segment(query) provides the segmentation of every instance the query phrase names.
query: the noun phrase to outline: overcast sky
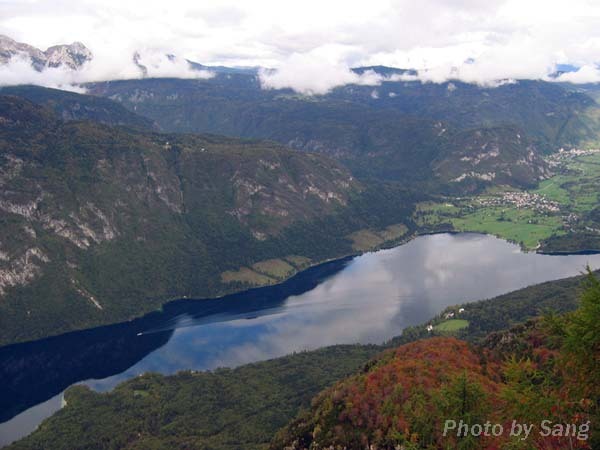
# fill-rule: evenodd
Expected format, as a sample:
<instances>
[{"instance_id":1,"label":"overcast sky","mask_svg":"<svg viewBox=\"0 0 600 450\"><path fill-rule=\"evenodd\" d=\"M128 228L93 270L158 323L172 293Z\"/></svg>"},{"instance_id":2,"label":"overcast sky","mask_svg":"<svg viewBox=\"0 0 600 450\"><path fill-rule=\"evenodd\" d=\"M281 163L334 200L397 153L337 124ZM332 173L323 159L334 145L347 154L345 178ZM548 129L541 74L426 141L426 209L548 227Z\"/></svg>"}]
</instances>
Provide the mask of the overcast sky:
<instances>
[{"instance_id":1,"label":"overcast sky","mask_svg":"<svg viewBox=\"0 0 600 450\"><path fill-rule=\"evenodd\" d=\"M359 1L315 0L292 1L276 0L197 1L163 0L128 1L122 0L0 0L0 33L45 49L52 44L82 41L95 55L94 67L85 76L95 78L125 78L138 75L131 65L131 53L139 49L146 58L157 57L156 67L162 69L157 74L192 76L182 64L166 70L160 56L167 52L206 64L257 65L279 69L278 75L262 76L265 86L277 87L291 85L303 90L322 92L335 85L351 82L369 82L373 80L358 79L347 71L348 67L379 64L423 70L419 76L430 81L442 81L452 77L482 83L508 78L542 78L553 71L556 63L568 63L583 67L578 73L567 75L573 81L600 81L600 75L594 64L600 60L600 0L545 1L529 0L363 0ZM5 83L10 74L4 69L0 74Z\"/></svg>"}]
</instances>

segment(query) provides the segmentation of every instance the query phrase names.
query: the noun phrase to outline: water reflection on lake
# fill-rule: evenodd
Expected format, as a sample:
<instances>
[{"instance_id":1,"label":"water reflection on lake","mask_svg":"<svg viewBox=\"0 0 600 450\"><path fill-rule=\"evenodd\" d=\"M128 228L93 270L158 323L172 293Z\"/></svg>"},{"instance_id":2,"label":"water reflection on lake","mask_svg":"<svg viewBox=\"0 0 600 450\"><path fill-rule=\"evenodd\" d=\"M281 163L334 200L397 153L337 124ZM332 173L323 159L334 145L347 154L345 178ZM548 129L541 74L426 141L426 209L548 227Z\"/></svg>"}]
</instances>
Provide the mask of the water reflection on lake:
<instances>
[{"instance_id":1,"label":"water reflection on lake","mask_svg":"<svg viewBox=\"0 0 600 450\"><path fill-rule=\"evenodd\" d=\"M518 247L492 237L473 234L424 236L401 247L367 254L353 260L341 271L307 293L288 297L280 308L260 311L255 317L223 317L221 321L197 325L192 318L182 315L173 326L176 330L168 343L123 374L89 384L99 389L111 388L116 381L146 371L172 372L185 368L201 369L237 365L270 358L301 350L339 343L379 343L398 334L404 327L426 321L447 306L462 302L488 298L535 283L577 274L583 271L587 263L600 265L600 255L553 256L521 253Z\"/></svg>"},{"instance_id":2,"label":"water reflection on lake","mask_svg":"<svg viewBox=\"0 0 600 450\"><path fill-rule=\"evenodd\" d=\"M491 297L535 283L579 274L587 265L600 268L600 255L580 255L554 256L522 253L517 246L492 237L474 234L442 234L421 237L405 245L312 269L281 286L259 289L212 301L175 303L164 312L127 324L67 335L57 339L0 350L0 362L13 361L15 366L23 367L43 386L40 378L51 363L53 376L35 396L28 392L27 376L19 383L13 383L5 397L10 399L13 414L29 409L0 426L0 444L10 441L35 427L41 418L58 407L60 392L69 385L82 380L94 389L107 390L124 380L146 371L172 373L184 369L202 370L225 366L233 366L283 355L291 352L340 343L379 343L399 334L404 327L426 321L449 305ZM60 369L70 365L80 368L79 377ZM82 358L82 344L89 353Z\"/></svg>"}]
</instances>

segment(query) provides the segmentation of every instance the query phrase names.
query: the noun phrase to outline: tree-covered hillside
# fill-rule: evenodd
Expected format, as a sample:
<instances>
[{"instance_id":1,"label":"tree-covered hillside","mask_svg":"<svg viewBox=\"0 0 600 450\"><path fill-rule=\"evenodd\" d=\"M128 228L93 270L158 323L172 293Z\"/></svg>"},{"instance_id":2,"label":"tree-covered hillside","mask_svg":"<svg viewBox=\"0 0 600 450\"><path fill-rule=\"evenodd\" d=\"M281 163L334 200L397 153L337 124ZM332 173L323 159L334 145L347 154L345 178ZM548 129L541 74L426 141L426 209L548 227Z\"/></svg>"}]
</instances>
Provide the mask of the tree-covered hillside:
<instances>
[{"instance_id":1,"label":"tree-covered hillside","mask_svg":"<svg viewBox=\"0 0 600 450\"><path fill-rule=\"evenodd\" d=\"M308 407L312 397L336 380L357 370L379 349L375 346L340 346L287 356L276 360L248 365L235 369L222 369L211 372L184 372L167 378L154 374L146 374L118 387L108 395L99 397L86 387L73 387L64 398L69 408L62 411L61 418L66 427L55 433L55 425L43 424L29 440L14 444L12 448L60 449L69 450L99 448L148 450L152 449L197 448L254 450L265 448L275 432L294 416L301 406Z\"/></svg>"},{"instance_id":2,"label":"tree-covered hillside","mask_svg":"<svg viewBox=\"0 0 600 450\"><path fill-rule=\"evenodd\" d=\"M154 122L127 109L117 103L101 97L80 94L67 91L36 86L24 85L20 86L8 86L0 88L0 95L17 96L53 110L59 118L66 121L75 120L89 120L110 125L117 125L150 130L158 130L158 125Z\"/></svg>"},{"instance_id":3,"label":"tree-covered hillside","mask_svg":"<svg viewBox=\"0 0 600 450\"><path fill-rule=\"evenodd\" d=\"M419 222L414 206L441 191L451 197L495 185L533 187L553 170L540 156L545 147L559 144L558 129L571 130L585 141L594 130L587 112L597 106L589 97L548 83L522 82L490 88L456 84L434 85L385 81L377 90L396 89L385 100L367 95L364 86L346 86L324 96L306 97L287 91L262 90L253 74L222 74L210 80L145 79L90 85L90 91L111 99L28 86L2 89L22 97L3 96L0 106L1 184L0 205L3 234L14 238L2 240L0 264L0 345L127 319L156 308L171 298L213 296L249 287L275 283L319 261L406 240L416 232L432 228ZM152 119L169 131L201 130L270 138L304 151L288 150L272 142L154 132ZM466 223L460 229L490 232L488 224ZM479 108L464 116L460 113L462 101ZM533 113L525 131L520 122L526 108ZM451 229L454 222L443 223L433 229ZM565 247L556 233L553 248ZM507 107L522 97L530 103Z\"/></svg>"},{"instance_id":4,"label":"tree-covered hillside","mask_svg":"<svg viewBox=\"0 0 600 450\"><path fill-rule=\"evenodd\" d=\"M484 449L505 448L596 449L600 441L598 422L600 417L598 380L600 355L599 333L600 313L600 282L590 274L580 307L576 311L562 316L551 316L490 336L483 345L474 347L452 337L437 337L403 345L377 359L368 369L336 384L313 400L311 407L277 435L269 448L292 450L342 448L412 449L429 448ZM531 433L516 435L510 433L512 421L532 427ZM500 425L498 433L482 430L486 423ZM459 432L460 424L473 431Z\"/></svg>"},{"instance_id":5,"label":"tree-covered hillside","mask_svg":"<svg viewBox=\"0 0 600 450\"><path fill-rule=\"evenodd\" d=\"M301 269L323 260L356 252L351 234L366 227L383 230L409 217L415 200L410 192L391 186L370 186L359 183L346 169L323 155L298 153L273 143L220 137L162 134L83 121L62 121L50 110L17 97L0 97L0 221L2 239L0 252L0 345L128 319L149 311L174 298L212 296L247 287L275 283ZM380 240L399 240L409 229L400 226Z\"/></svg>"},{"instance_id":6,"label":"tree-covered hillside","mask_svg":"<svg viewBox=\"0 0 600 450\"><path fill-rule=\"evenodd\" d=\"M271 139L300 150L322 152L343 161L358 177L381 179L420 185L429 191L446 192L471 192L490 185L505 184L529 188L550 174L541 156L563 147L578 146L597 141L598 123L598 106L592 98L551 83L536 81L521 81L494 87L484 87L456 82L437 84L388 80L377 86L348 85L321 96L305 96L286 90L262 90L257 76L253 74L219 75L209 80L144 79L88 85L89 92L116 100L129 109L157 121L164 130L183 132L211 132L228 135ZM382 68L374 68L386 76L395 76Z\"/></svg>"}]
</instances>

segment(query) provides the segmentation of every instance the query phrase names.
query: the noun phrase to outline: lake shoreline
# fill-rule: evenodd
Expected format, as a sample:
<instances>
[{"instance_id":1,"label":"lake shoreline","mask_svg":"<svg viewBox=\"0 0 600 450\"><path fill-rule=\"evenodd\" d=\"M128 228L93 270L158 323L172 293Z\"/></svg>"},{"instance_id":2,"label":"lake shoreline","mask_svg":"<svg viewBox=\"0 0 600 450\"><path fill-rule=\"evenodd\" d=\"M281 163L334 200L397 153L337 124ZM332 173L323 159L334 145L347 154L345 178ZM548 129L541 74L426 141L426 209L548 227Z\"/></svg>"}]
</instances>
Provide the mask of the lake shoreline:
<instances>
[{"instance_id":1,"label":"lake shoreline","mask_svg":"<svg viewBox=\"0 0 600 450\"><path fill-rule=\"evenodd\" d=\"M181 298L170 301L161 308L134 320L71 332L43 339L0 348L0 380L4 390L0 394L0 400L5 436L12 436L12 417L18 423L38 424L37 417L47 409L58 408L58 401L51 405L44 403L74 384L84 383L101 392L109 391L124 381L150 371L167 375L182 371L210 371L220 367L235 367L307 350L355 343L384 346L398 341L406 329L418 330L428 336L422 325L440 319L445 311L456 310L456 305L473 303L542 282L578 275L588 262L595 267L600 267L600 257L555 258L523 252L513 243L483 233L437 232L405 235L403 240L313 265L278 283L246 290L217 298L191 299ZM466 314L476 310L476 306L468 306ZM474 275L479 282L471 283Z\"/></svg>"},{"instance_id":2,"label":"lake shoreline","mask_svg":"<svg viewBox=\"0 0 600 450\"><path fill-rule=\"evenodd\" d=\"M70 335L74 333L78 333L127 324L157 313L162 313L170 305L181 304L187 302L199 302L221 300L234 295L238 295L260 289L281 285L310 270L335 262L349 261L363 255L396 248L407 244L420 237L446 234L451 235L469 234L494 237L511 244L519 246L521 252L552 256L567 256L598 255L600 251L590 250L555 252L545 252L540 249L530 249L524 248L517 243L498 235L475 231L438 230L418 232L387 242L368 250L352 252L312 263L300 270L296 270L285 277L272 284L261 285L226 291L218 295L206 297L194 297L178 296L165 299L158 308L129 318L125 320L113 322L85 328L76 329L63 333L56 334L37 339L22 341L0 346L0 350L10 349L15 347Z\"/></svg>"}]
</instances>

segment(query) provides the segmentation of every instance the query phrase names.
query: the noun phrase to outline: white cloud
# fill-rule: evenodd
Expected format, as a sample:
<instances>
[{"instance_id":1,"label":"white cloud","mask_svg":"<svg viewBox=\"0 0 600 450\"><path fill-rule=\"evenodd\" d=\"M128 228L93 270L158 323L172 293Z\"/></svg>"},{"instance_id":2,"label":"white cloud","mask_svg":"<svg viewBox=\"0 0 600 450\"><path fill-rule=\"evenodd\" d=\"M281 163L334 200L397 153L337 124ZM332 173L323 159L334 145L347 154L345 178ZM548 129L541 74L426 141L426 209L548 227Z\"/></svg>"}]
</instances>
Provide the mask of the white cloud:
<instances>
[{"instance_id":1,"label":"white cloud","mask_svg":"<svg viewBox=\"0 0 600 450\"><path fill-rule=\"evenodd\" d=\"M13 58L8 65L0 65L0 86L6 86L22 84L33 84L63 89L68 90L81 91L81 89L75 87L75 83L73 79L74 74L73 71L61 68L49 68L43 73L34 70L29 59L21 58Z\"/></svg>"},{"instance_id":2,"label":"white cloud","mask_svg":"<svg viewBox=\"0 0 600 450\"><path fill-rule=\"evenodd\" d=\"M0 65L0 86L31 84L80 92L86 91L78 85L82 83L118 79L135 79L143 76L161 78L168 77L205 79L213 77L214 73L207 70L193 70L186 60L178 57L170 58L161 51L147 51L141 51L138 62L146 68L146 74L134 63L132 57L113 58L109 55L101 55L86 63L78 70L72 70L63 66L54 68L49 67L40 72L33 68L29 59L21 56L14 56L7 65Z\"/></svg>"},{"instance_id":3,"label":"white cloud","mask_svg":"<svg viewBox=\"0 0 600 450\"><path fill-rule=\"evenodd\" d=\"M371 85L379 85L384 78L370 69L359 75L343 64L317 54L293 54L286 59L278 70L260 70L259 77L262 87L268 89L276 89L291 88L306 95L324 94L336 87L348 84Z\"/></svg>"},{"instance_id":4,"label":"white cloud","mask_svg":"<svg viewBox=\"0 0 600 450\"><path fill-rule=\"evenodd\" d=\"M210 78L215 75L207 70L193 70L186 59L176 56L170 56L160 51L141 51L139 54L138 63L145 67L147 76L159 78L171 77L186 78Z\"/></svg>"},{"instance_id":5,"label":"white cloud","mask_svg":"<svg viewBox=\"0 0 600 450\"><path fill-rule=\"evenodd\" d=\"M562 74L558 77L557 81L568 82L579 84L584 83L596 83L600 82L600 70L597 66L593 65L585 65L578 70L574 72L570 72Z\"/></svg>"},{"instance_id":6,"label":"white cloud","mask_svg":"<svg viewBox=\"0 0 600 450\"><path fill-rule=\"evenodd\" d=\"M376 85L380 80L354 74L348 68L360 65L384 65L418 69L421 80L435 82L456 78L464 81L489 84L499 79L545 78L559 62L588 68L567 77L573 81L594 78L594 67L600 56L600 3L592 0L527 0L500 0L483 2L479 0L373 0L367 2L355 0L306 0L302 2L210 0L201 3L183 0L147 0L143 6L132 0L29 0L3 0L0 32L40 47L79 40L85 43L102 63L94 66L88 74L110 78L139 76L130 62L131 53L142 48L150 48L163 55L169 53L206 64L259 66L277 68L277 72L264 72L261 77L264 87L291 87L302 92L323 93L343 83L361 83ZM162 76L179 75L184 66L169 66L158 60L155 74ZM194 76L183 69L183 76Z\"/></svg>"}]
</instances>

